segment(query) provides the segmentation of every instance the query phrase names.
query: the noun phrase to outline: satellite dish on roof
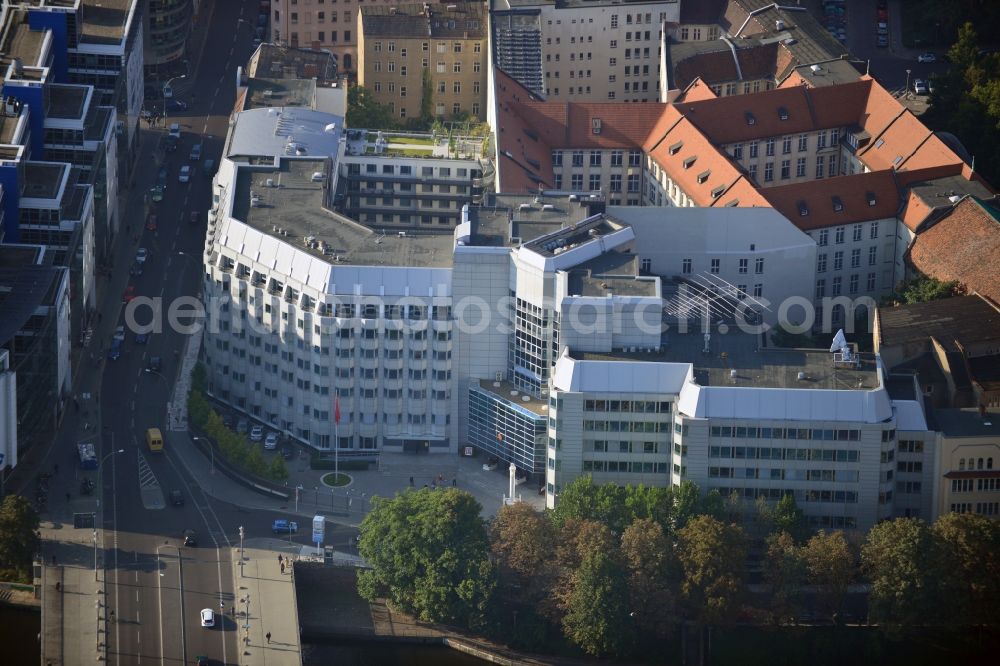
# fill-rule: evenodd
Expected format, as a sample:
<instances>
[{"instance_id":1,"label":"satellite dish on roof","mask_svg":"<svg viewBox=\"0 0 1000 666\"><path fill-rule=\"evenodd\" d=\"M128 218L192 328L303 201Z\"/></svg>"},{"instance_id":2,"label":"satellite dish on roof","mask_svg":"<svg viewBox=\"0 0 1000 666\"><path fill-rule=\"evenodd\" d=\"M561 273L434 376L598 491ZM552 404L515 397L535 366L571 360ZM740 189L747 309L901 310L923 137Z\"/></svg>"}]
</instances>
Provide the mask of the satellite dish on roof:
<instances>
[{"instance_id":1,"label":"satellite dish on roof","mask_svg":"<svg viewBox=\"0 0 1000 666\"><path fill-rule=\"evenodd\" d=\"M843 329L839 329L832 342L830 349L831 353L843 350L848 344Z\"/></svg>"}]
</instances>

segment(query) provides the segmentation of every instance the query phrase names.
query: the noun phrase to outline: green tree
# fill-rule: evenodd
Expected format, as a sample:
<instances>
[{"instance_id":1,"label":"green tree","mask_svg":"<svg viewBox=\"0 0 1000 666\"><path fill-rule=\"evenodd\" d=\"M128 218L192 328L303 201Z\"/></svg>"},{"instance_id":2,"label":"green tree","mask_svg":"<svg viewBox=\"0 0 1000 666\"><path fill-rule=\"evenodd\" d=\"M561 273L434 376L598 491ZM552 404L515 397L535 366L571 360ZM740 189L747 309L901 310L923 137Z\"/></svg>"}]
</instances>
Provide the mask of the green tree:
<instances>
[{"instance_id":1,"label":"green tree","mask_svg":"<svg viewBox=\"0 0 1000 666\"><path fill-rule=\"evenodd\" d=\"M726 622L734 617L743 588L743 575L747 546L744 531L736 526L726 524L711 516L701 515L690 520L686 526L678 531L677 555L683 574L681 585L681 593L688 616L703 626Z\"/></svg>"},{"instance_id":2,"label":"green tree","mask_svg":"<svg viewBox=\"0 0 1000 666\"><path fill-rule=\"evenodd\" d=\"M676 600L675 587L677 580L677 565L673 558L673 547L662 525L651 518L641 518L632 523L623 534L620 548L628 577L628 583L630 614L643 634L662 639L670 637L676 622Z\"/></svg>"},{"instance_id":3,"label":"green tree","mask_svg":"<svg viewBox=\"0 0 1000 666\"><path fill-rule=\"evenodd\" d=\"M817 588L819 609L827 618L841 611L848 588L854 577L856 569L855 554L841 531L828 532L820 531L809 539L802 549L802 557L806 565L809 583Z\"/></svg>"},{"instance_id":4,"label":"green tree","mask_svg":"<svg viewBox=\"0 0 1000 666\"><path fill-rule=\"evenodd\" d=\"M362 86L353 85L348 88L348 106L345 120L348 127L372 129L394 129L396 125L395 119L387 106L380 103L375 99L373 94Z\"/></svg>"},{"instance_id":5,"label":"green tree","mask_svg":"<svg viewBox=\"0 0 1000 666\"><path fill-rule=\"evenodd\" d=\"M918 518L900 518L878 523L869 532L861 550L862 569L869 580L871 588L869 600L872 617L891 631L926 623L936 616L936 583L940 576L935 565L940 559L936 551L937 543L928 525Z\"/></svg>"},{"instance_id":6,"label":"green tree","mask_svg":"<svg viewBox=\"0 0 1000 666\"><path fill-rule=\"evenodd\" d=\"M518 502L513 504L503 506L494 518L490 526L491 549L496 561L504 570L508 570L523 580L528 580L542 573L547 566L554 546L554 532L546 515L535 510L528 503Z\"/></svg>"},{"instance_id":7,"label":"green tree","mask_svg":"<svg viewBox=\"0 0 1000 666\"><path fill-rule=\"evenodd\" d=\"M488 558L488 541L486 527L480 515L482 507L468 492L450 488L442 490L425 489L405 492L391 499L373 498L371 510L361 524L359 551L372 568L358 572L358 592L369 601L384 595L396 607L415 614L423 621L452 623L479 630L488 622L487 609L495 590L496 574Z\"/></svg>"},{"instance_id":8,"label":"green tree","mask_svg":"<svg viewBox=\"0 0 1000 666\"><path fill-rule=\"evenodd\" d=\"M606 553L598 552L589 554L585 557L575 575L566 613L562 622L566 637L590 655L624 655L635 641L634 629L629 617L627 585L621 565Z\"/></svg>"},{"instance_id":9,"label":"green tree","mask_svg":"<svg viewBox=\"0 0 1000 666\"><path fill-rule=\"evenodd\" d=\"M193 368L191 380L191 387L193 391L197 391L203 393L207 390L207 372L204 364L198 362Z\"/></svg>"},{"instance_id":10,"label":"green tree","mask_svg":"<svg viewBox=\"0 0 1000 666\"><path fill-rule=\"evenodd\" d=\"M960 626L995 625L1000 619L1000 524L984 516L972 514L949 513L938 519L931 528L940 550L941 596L944 607L942 615L947 623Z\"/></svg>"},{"instance_id":11,"label":"green tree","mask_svg":"<svg viewBox=\"0 0 1000 666\"><path fill-rule=\"evenodd\" d=\"M263 457L261 450L258 446L248 445L246 448L246 456L244 462L245 469L256 476L264 476L268 468L267 464Z\"/></svg>"},{"instance_id":12,"label":"green tree","mask_svg":"<svg viewBox=\"0 0 1000 666\"><path fill-rule=\"evenodd\" d=\"M672 522L674 529L679 529L684 527L690 519L702 512L702 502L698 486L690 481L683 481L673 492L672 496L673 502L672 506L673 510Z\"/></svg>"},{"instance_id":13,"label":"green tree","mask_svg":"<svg viewBox=\"0 0 1000 666\"><path fill-rule=\"evenodd\" d=\"M770 611L773 622L780 625L796 617L801 606L801 590L806 578L806 565L802 553L793 536L786 531L776 531L767 536L767 564L764 570L764 577L770 591Z\"/></svg>"},{"instance_id":14,"label":"green tree","mask_svg":"<svg viewBox=\"0 0 1000 666\"><path fill-rule=\"evenodd\" d=\"M942 282L934 278L926 276L918 276L902 282L897 286L896 291L890 298L897 302L905 304L922 303L958 295L962 293L961 285L956 281Z\"/></svg>"},{"instance_id":15,"label":"green tree","mask_svg":"<svg viewBox=\"0 0 1000 666\"><path fill-rule=\"evenodd\" d=\"M580 476L564 486L559 496L559 501L551 512L551 519L556 528L560 528L570 519L582 520L592 518L594 514L593 507L597 488L589 474Z\"/></svg>"},{"instance_id":16,"label":"green tree","mask_svg":"<svg viewBox=\"0 0 1000 666\"><path fill-rule=\"evenodd\" d=\"M670 533L673 529L675 496L672 488L646 486L641 484L637 486L628 486L625 501L626 509L633 522L642 519L650 519L656 522L665 532Z\"/></svg>"},{"instance_id":17,"label":"green tree","mask_svg":"<svg viewBox=\"0 0 1000 666\"><path fill-rule=\"evenodd\" d=\"M757 520L764 534L786 532L798 543L803 542L808 535L809 529L803 512L797 505L792 493L785 493L778 502L771 504L762 496L758 498L756 505Z\"/></svg>"},{"instance_id":18,"label":"green tree","mask_svg":"<svg viewBox=\"0 0 1000 666\"><path fill-rule=\"evenodd\" d=\"M267 467L266 473L266 477L274 481L279 482L287 480L289 473L284 460L281 456L275 455Z\"/></svg>"},{"instance_id":19,"label":"green tree","mask_svg":"<svg viewBox=\"0 0 1000 666\"><path fill-rule=\"evenodd\" d=\"M0 570L4 570L4 577L30 583L33 558L39 547L39 537L38 533L39 521L38 515L27 499L18 495L7 495L0 506Z\"/></svg>"}]
</instances>

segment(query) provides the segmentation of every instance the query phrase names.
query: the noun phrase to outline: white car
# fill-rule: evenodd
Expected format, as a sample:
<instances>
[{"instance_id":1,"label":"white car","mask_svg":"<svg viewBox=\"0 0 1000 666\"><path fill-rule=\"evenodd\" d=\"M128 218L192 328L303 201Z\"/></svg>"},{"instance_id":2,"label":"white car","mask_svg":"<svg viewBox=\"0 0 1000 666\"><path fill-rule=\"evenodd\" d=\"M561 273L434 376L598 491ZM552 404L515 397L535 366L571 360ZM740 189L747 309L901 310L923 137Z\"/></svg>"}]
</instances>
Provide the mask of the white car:
<instances>
[{"instance_id":1,"label":"white car","mask_svg":"<svg viewBox=\"0 0 1000 666\"><path fill-rule=\"evenodd\" d=\"M135 258L136 263L140 264L144 264L148 258L148 251L145 247L140 247L137 251Z\"/></svg>"},{"instance_id":2,"label":"white car","mask_svg":"<svg viewBox=\"0 0 1000 666\"><path fill-rule=\"evenodd\" d=\"M254 442L258 442L262 440L263 436L263 431L262 426L258 425L251 426L249 437L250 441Z\"/></svg>"},{"instance_id":3,"label":"white car","mask_svg":"<svg viewBox=\"0 0 1000 666\"><path fill-rule=\"evenodd\" d=\"M935 54L930 52L926 52L920 54L917 59L919 63L934 63L937 59Z\"/></svg>"},{"instance_id":4,"label":"white car","mask_svg":"<svg viewBox=\"0 0 1000 666\"><path fill-rule=\"evenodd\" d=\"M926 95L929 91L926 82L922 79L915 79L913 83L913 89L916 94Z\"/></svg>"},{"instance_id":5,"label":"white car","mask_svg":"<svg viewBox=\"0 0 1000 666\"><path fill-rule=\"evenodd\" d=\"M113 337L113 340L116 340L120 342L124 342L125 338L125 333L124 326L118 326L115 330Z\"/></svg>"},{"instance_id":6,"label":"white car","mask_svg":"<svg viewBox=\"0 0 1000 666\"><path fill-rule=\"evenodd\" d=\"M266 450L273 450L277 449L278 437L277 433L273 432L268 432L264 440L263 448Z\"/></svg>"},{"instance_id":7,"label":"white car","mask_svg":"<svg viewBox=\"0 0 1000 666\"><path fill-rule=\"evenodd\" d=\"M181 139L181 134L180 125L177 123L172 123L169 127L169 136L175 139Z\"/></svg>"},{"instance_id":8,"label":"white car","mask_svg":"<svg viewBox=\"0 0 1000 666\"><path fill-rule=\"evenodd\" d=\"M189 165L185 165L181 167L179 174L179 182L184 183L189 182L190 178L191 169Z\"/></svg>"},{"instance_id":9,"label":"white car","mask_svg":"<svg viewBox=\"0 0 1000 666\"><path fill-rule=\"evenodd\" d=\"M202 627L214 627L215 623L215 615L214 610L207 608L201 610L200 615L200 622Z\"/></svg>"}]
</instances>

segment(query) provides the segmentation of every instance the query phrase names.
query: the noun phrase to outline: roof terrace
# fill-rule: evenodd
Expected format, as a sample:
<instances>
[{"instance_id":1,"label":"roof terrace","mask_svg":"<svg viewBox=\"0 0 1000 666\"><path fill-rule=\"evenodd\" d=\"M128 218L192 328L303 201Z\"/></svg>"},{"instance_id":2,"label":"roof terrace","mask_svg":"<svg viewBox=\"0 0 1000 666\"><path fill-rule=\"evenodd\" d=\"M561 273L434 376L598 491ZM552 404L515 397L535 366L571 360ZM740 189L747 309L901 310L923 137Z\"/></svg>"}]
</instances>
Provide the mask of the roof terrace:
<instances>
[{"instance_id":1,"label":"roof terrace","mask_svg":"<svg viewBox=\"0 0 1000 666\"><path fill-rule=\"evenodd\" d=\"M721 386L798 389L871 390L878 388L880 383L874 354L858 354L858 364L834 364L834 354L818 349L760 348L760 336L739 332L724 334L713 334L707 344L709 352L705 354L706 340L701 332L669 332L663 336L663 345L660 351L620 351L609 353L571 352L572 357L579 360L598 360L688 363L693 364L696 383L702 386Z\"/></svg>"}]
</instances>

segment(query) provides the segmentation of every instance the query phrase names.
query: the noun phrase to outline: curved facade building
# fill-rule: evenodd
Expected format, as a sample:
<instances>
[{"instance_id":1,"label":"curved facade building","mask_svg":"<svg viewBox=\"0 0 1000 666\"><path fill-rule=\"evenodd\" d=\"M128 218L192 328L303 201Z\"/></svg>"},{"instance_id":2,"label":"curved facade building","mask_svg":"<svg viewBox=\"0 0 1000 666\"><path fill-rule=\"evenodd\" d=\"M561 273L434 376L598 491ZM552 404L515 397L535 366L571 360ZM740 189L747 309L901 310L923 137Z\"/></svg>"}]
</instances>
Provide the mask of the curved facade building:
<instances>
[{"instance_id":1,"label":"curved facade building","mask_svg":"<svg viewBox=\"0 0 1000 666\"><path fill-rule=\"evenodd\" d=\"M144 24L145 35L144 44L144 60L147 68L155 68L184 58L187 40L190 34L192 26L193 5L192 0L146 0L146 10Z\"/></svg>"}]
</instances>

